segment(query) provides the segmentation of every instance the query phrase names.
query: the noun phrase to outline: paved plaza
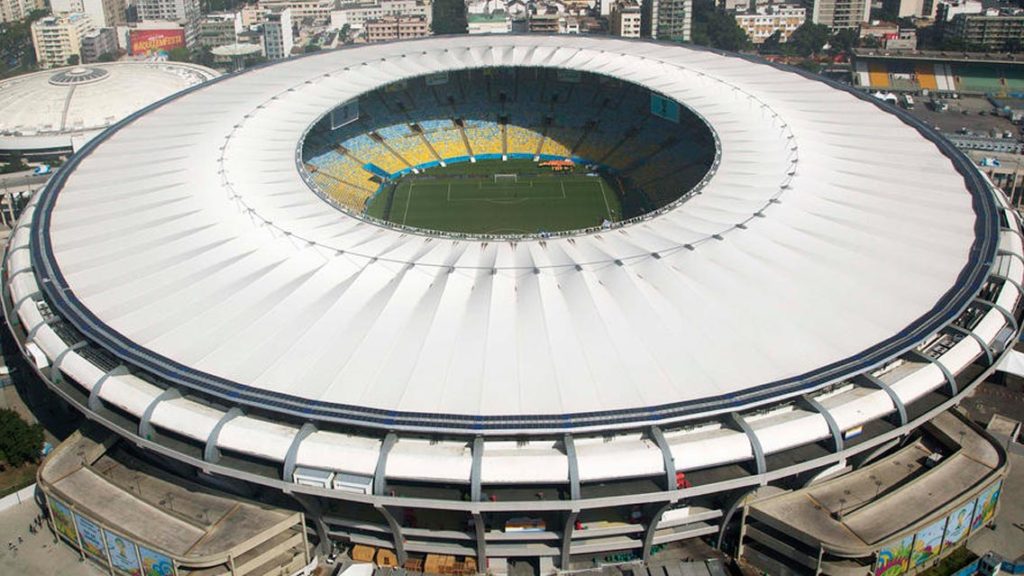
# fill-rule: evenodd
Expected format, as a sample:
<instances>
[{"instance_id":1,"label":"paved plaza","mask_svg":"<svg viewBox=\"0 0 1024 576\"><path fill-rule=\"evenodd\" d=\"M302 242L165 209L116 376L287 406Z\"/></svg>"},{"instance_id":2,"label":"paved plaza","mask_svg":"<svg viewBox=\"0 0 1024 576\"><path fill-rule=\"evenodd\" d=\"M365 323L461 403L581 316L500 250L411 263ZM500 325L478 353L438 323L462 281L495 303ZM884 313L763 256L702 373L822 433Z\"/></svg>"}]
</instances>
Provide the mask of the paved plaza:
<instances>
[{"instance_id":1,"label":"paved plaza","mask_svg":"<svg viewBox=\"0 0 1024 576\"><path fill-rule=\"evenodd\" d=\"M54 535L44 522L42 529L33 534L29 531L33 519L42 511L34 501L28 501L0 513L0 574L9 575L54 576L94 576L104 573L90 563L80 560L79 555L66 545L55 541ZM16 550L9 549L8 542L16 545Z\"/></svg>"}]
</instances>

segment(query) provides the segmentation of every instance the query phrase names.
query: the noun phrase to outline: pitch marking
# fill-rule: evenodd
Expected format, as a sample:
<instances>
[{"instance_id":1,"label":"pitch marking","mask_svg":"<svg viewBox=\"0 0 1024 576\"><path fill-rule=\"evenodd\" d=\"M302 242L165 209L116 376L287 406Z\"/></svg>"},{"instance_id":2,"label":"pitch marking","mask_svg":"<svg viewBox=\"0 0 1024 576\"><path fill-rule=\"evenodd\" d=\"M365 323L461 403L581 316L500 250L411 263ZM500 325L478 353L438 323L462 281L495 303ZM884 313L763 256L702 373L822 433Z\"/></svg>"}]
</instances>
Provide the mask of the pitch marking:
<instances>
[{"instance_id":1,"label":"pitch marking","mask_svg":"<svg viewBox=\"0 0 1024 576\"><path fill-rule=\"evenodd\" d=\"M612 215L609 203L605 194L605 189L603 185L603 181L599 179L598 181L603 199L606 206L606 210L610 219L613 219L613 215Z\"/></svg>"},{"instance_id":2,"label":"pitch marking","mask_svg":"<svg viewBox=\"0 0 1024 576\"><path fill-rule=\"evenodd\" d=\"M415 183L410 181L407 196L406 206L404 211L402 223L404 226L406 223L409 207L411 203L412 191Z\"/></svg>"}]
</instances>

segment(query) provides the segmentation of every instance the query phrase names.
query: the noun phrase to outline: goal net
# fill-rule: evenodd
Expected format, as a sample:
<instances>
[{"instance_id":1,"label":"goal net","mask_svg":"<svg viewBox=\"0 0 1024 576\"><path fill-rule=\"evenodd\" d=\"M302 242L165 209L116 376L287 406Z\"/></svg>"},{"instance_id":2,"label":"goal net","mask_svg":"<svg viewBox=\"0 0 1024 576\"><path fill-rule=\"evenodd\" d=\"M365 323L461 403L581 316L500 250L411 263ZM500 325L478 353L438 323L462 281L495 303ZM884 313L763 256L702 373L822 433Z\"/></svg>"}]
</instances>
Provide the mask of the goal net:
<instances>
[{"instance_id":1,"label":"goal net","mask_svg":"<svg viewBox=\"0 0 1024 576\"><path fill-rule=\"evenodd\" d=\"M518 182L517 174L494 174L494 184L514 184Z\"/></svg>"}]
</instances>

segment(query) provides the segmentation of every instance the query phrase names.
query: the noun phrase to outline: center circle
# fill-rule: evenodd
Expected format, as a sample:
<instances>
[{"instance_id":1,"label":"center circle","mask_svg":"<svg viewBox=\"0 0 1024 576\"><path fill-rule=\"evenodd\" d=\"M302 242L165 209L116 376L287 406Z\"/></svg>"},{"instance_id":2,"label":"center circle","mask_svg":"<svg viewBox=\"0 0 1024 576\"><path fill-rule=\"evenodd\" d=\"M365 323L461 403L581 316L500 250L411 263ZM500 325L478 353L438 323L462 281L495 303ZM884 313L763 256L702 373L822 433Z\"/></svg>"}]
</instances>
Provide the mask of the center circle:
<instances>
[{"instance_id":1,"label":"center circle","mask_svg":"<svg viewBox=\"0 0 1024 576\"><path fill-rule=\"evenodd\" d=\"M339 104L311 127L302 142L300 171L313 190L344 211L382 225L423 232L480 237L531 237L597 231L630 223L681 202L698 192L713 174L720 151L717 137L707 122L687 106L653 90L619 79L590 72L539 67L493 67L464 69L413 77L386 85Z\"/></svg>"}]
</instances>

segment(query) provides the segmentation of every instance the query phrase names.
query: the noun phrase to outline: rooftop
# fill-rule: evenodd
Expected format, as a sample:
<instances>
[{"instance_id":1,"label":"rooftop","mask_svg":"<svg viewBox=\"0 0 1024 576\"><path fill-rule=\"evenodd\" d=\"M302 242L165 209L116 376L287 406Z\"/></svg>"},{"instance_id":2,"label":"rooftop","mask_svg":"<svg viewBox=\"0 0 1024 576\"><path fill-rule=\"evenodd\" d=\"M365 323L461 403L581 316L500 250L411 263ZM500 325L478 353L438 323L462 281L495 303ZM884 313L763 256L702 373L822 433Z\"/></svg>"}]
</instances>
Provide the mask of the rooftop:
<instances>
[{"instance_id":1,"label":"rooftop","mask_svg":"<svg viewBox=\"0 0 1024 576\"><path fill-rule=\"evenodd\" d=\"M90 517L116 529L129 538L169 553L177 559L193 563L200 563L224 556L230 551L238 555L277 532L291 527L300 522L301 515L297 512L239 500L181 480L169 481L167 474L115 448L108 452L112 439L95 428L87 427L86 433L77 432L55 450L40 470L40 481L59 498L73 503L77 510Z\"/></svg>"},{"instance_id":2,"label":"rooftop","mask_svg":"<svg viewBox=\"0 0 1024 576\"><path fill-rule=\"evenodd\" d=\"M1000 451L983 433L954 412L944 412L924 427L933 439L947 448L939 450L920 439L891 455L866 466L805 489L767 498L751 505L751 515L789 534L798 535L807 542L820 542L829 550L866 555L893 537L925 524L946 513L968 493L978 492L998 478L1005 469L1006 461ZM945 454L938 465L929 466L928 457L936 453Z\"/></svg>"}]
</instances>

